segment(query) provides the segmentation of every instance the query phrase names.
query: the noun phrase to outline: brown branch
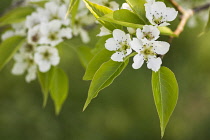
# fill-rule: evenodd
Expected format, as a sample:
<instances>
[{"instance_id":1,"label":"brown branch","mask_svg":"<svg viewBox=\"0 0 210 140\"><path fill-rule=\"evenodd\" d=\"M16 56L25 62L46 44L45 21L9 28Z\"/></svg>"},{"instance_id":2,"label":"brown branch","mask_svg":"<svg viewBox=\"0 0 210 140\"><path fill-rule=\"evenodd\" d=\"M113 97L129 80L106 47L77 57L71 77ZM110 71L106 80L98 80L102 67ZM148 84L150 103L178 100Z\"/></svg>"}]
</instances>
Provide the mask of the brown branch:
<instances>
[{"instance_id":1,"label":"brown branch","mask_svg":"<svg viewBox=\"0 0 210 140\"><path fill-rule=\"evenodd\" d=\"M207 9L210 7L210 3L205 4L201 6L186 10L174 0L168 0L181 15L181 19L180 22L177 27L175 31L174 32L175 35L178 36L182 33L186 24L190 17L192 17L194 14ZM173 42L172 41L174 37L171 36L169 42Z\"/></svg>"},{"instance_id":2,"label":"brown branch","mask_svg":"<svg viewBox=\"0 0 210 140\"><path fill-rule=\"evenodd\" d=\"M175 0L169 0L169 1L179 13L183 14L185 11L183 7L178 4Z\"/></svg>"}]
</instances>

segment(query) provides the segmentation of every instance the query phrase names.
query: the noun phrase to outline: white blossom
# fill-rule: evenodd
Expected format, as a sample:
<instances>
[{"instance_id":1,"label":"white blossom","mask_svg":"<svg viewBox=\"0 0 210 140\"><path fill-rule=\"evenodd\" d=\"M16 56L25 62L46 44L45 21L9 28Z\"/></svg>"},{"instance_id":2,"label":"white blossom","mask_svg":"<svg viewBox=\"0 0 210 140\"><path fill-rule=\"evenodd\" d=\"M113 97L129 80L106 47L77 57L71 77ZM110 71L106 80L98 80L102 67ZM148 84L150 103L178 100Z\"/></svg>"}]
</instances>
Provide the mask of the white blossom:
<instances>
[{"instance_id":1,"label":"white blossom","mask_svg":"<svg viewBox=\"0 0 210 140\"><path fill-rule=\"evenodd\" d=\"M105 36L111 34L111 33L112 32L103 26L100 28L100 33L96 36Z\"/></svg>"},{"instance_id":2,"label":"white blossom","mask_svg":"<svg viewBox=\"0 0 210 140\"><path fill-rule=\"evenodd\" d=\"M39 46L36 50L34 57L35 61L38 66L40 71L42 72L46 72L50 70L51 66L51 65L55 66L59 64L60 58L58 52L58 50L56 48L48 46Z\"/></svg>"},{"instance_id":3,"label":"white blossom","mask_svg":"<svg viewBox=\"0 0 210 140\"><path fill-rule=\"evenodd\" d=\"M172 21L177 17L178 11L177 11L173 8L166 7L165 3L161 2L156 2L153 0L149 0L151 1L147 1L149 2L145 4L146 16L148 20L149 20L152 25L160 26L164 26L171 25L167 22Z\"/></svg>"},{"instance_id":4,"label":"white blossom","mask_svg":"<svg viewBox=\"0 0 210 140\"><path fill-rule=\"evenodd\" d=\"M150 25L144 25L142 30L138 28L136 31L136 35L138 39L146 39L150 41L154 41L158 39L160 34L160 32L157 27Z\"/></svg>"},{"instance_id":5,"label":"white blossom","mask_svg":"<svg viewBox=\"0 0 210 140\"><path fill-rule=\"evenodd\" d=\"M27 39L29 44L31 44L35 45L39 44L40 40L42 39L42 35L40 31L40 25L37 25L32 28L28 30L28 32Z\"/></svg>"},{"instance_id":6,"label":"white blossom","mask_svg":"<svg viewBox=\"0 0 210 140\"><path fill-rule=\"evenodd\" d=\"M62 25L61 21L59 20L54 20L48 23L44 23L40 25L40 32L42 36L42 38L40 38L40 42L38 43L43 44L50 44L51 46L55 46L59 44L59 43L63 41L63 38L68 38L69 40L72 36L72 32L70 28L65 28L61 29Z\"/></svg>"},{"instance_id":7,"label":"white blossom","mask_svg":"<svg viewBox=\"0 0 210 140\"><path fill-rule=\"evenodd\" d=\"M27 28L30 29L37 25L41 24L39 23L44 23L49 21L49 18L46 12L46 10L40 8L39 7L38 12L35 12L28 16L27 16L25 25L26 25Z\"/></svg>"},{"instance_id":8,"label":"white blossom","mask_svg":"<svg viewBox=\"0 0 210 140\"><path fill-rule=\"evenodd\" d=\"M32 82L31 81L36 79L36 69L37 67L34 61L33 57L34 56L30 53L19 52L14 55L14 57L15 63L12 69L12 74L17 75L21 75L25 73L27 71L26 77L26 81L28 82Z\"/></svg>"},{"instance_id":9,"label":"white blossom","mask_svg":"<svg viewBox=\"0 0 210 140\"><path fill-rule=\"evenodd\" d=\"M123 3L121 9L126 9L132 11L132 10L128 3Z\"/></svg>"},{"instance_id":10,"label":"white blossom","mask_svg":"<svg viewBox=\"0 0 210 140\"><path fill-rule=\"evenodd\" d=\"M1 39L3 41L15 35L15 32L13 30L10 30L6 31L6 32L2 34Z\"/></svg>"},{"instance_id":11,"label":"white blossom","mask_svg":"<svg viewBox=\"0 0 210 140\"><path fill-rule=\"evenodd\" d=\"M162 55L166 54L169 50L170 44L166 42L160 41L154 41L142 40L144 41L137 39L139 38L134 38L132 42L130 43L133 50L137 52L138 54L134 56L133 60L134 62L132 66L135 69L139 69L143 64L145 60L147 63L147 67L152 70L156 72L159 70L162 63L162 61L160 57L157 57L157 55Z\"/></svg>"},{"instance_id":12,"label":"white blossom","mask_svg":"<svg viewBox=\"0 0 210 140\"><path fill-rule=\"evenodd\" d=\"M50 2L49 2L45 4L45 8L48 13L49 19L52 20L56 19L61 21L63 25L69 26L68 25L70 24L70 20L69 18L65 18L65 16L67 12L67 5L65 4L60 5L57 3L52 1Z\"/></svg>"},{"instance_id":13,"label":"white blossom","mask_svg":"<svg viewBox=\"0 0 210 140\"><path fill-rule=\"evenodd\" d=\"M132 51L132 50L129 43L130 43L131 39L129 34L125 34L125 32L121 30L117 29L116 28L113 32L113 38L109 38L106 42L105 44L105 48L110 51L116 51L111 57L112 60L115 61L121 62L124 61L124 58L133 52Z\"/></svg>"}]
</instances>

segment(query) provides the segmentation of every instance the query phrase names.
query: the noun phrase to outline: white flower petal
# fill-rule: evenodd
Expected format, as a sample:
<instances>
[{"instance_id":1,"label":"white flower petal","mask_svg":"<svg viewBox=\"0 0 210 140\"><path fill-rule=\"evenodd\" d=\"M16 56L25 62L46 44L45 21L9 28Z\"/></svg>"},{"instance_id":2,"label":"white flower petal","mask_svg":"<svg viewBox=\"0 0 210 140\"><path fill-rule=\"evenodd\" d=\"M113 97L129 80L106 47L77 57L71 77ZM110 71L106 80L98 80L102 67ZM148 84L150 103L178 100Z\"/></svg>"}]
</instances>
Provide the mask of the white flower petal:
<instances>
[{"instance_id":1,"label":"white flower petal","mask_svg":"<svg viewBox=\"0 0 210 140\"><path fill-rule=\"evenodd\" d=\"M100 33L96 36L103 36L111 34L110 30L109 30L103 26L100 28Z\"/></svg>"},{"instance_id":2,"label":"white flower petal","mask_svg":"<svg viewBox=\"0 0 210 140\"><path fill-rule=\"evenodd\" d=\"M155 42L154 43L154 49L155 53L162 55L166 54L169 50L170 46L170 44L166 42L162 41L157 41Z\"/></svg>"},{"instance_id":3,"label":"white flower petal","mask_svg":"<svg viewBox=\"0 0 210 140\"><path fill-rule=\"evenodd\" d=\"M144 28L143 29L142 32L145 33L149 33L154 37L151 39L148 40L153 40L153 41L158 39L160 34L160 32L158 28L154 26L150 25L146 25L142 27Z\"/></svg>"},{"instance_id":4,"label":"white flower petal","mask_svg":"<svg viewBox=\"0 0 210 140\"><path fill-rule=\"evenodd\" d=\"M135 38L134 37L133 41L130 42L130 45L132 49L138 53L143 49L143 44L139 39Z\"/></svg>"},{"instance_id":5,"label":"white flower petal","mask_svg":"<svg viewBox=\"0 0 210 140\"><path fill-rule=\"evenodd\" d=\"M87 43L91 40L90 39L89 35L87 31L83 29L80 30L80 35L83 43Z\"/></svg>"},{"instance_id":6,"label":"white flower petal","mask_svg":"<svg viewBox=\"0 0 210 140\"><path fill-rule=\"evenodd\" d=\"M138 54L133 57L134 64L133 62L132 66L134 69L138 69L143 65L144 61L143 56L139 54Z\"/></svg>"},{"instance_id":7,"label":"white flower petal","mask_svg":"<svg viewBox=\"0 0 210 140\"><path fill-rule=\"evenodd\" d=\"M13 36L14 36L15 32L11 30L7 31L1 36L2 41L3 41Z\"/></svg>"},{"instance_id":8,"label":"white flower petal","mask_svg":"<svg viewBox=\"0 0 210 140\"><path fill-rule=\"evenodd\" d=\"M50 63L44 62L44 61L38 64L39 68L39 69L41 72L45 72L49 71L51 67Z\"/></svg>"},{"instance_id":9,"label":"white flower petal","mask_svg":"<svg viewBox=\"0 0 210 140\"><path fill-rule=\"evenodd\" d=\"M152 70L156 72L160 69L162 62L161 58L158 57L157 59L155 56L150 56L147 63L147 67Z\"/></svg>"},{"instance_id":10,"label":"white flower petal","mask_svg":"<svg viewBox=\"0 0 210 140\"><path fill-rule=\"evenodd\" d=\"M167 17L167 21L172 21L177 17L178 13L178 11L177 11L173 8L167 8L166 11Z\"/></svg>"},{"instance_id":11,"label":"white flower petal","mask_svg":"<svg viewBox=\"0 0 210 140\"><path fill-rule=\"evenodd\" d=\"M123 52L118 52L114 53L111 57L111 59L114 61L121 62L125 61L123 59L125 56Z\"/></svg>"},{"instance_id":12,"label":"white flower petal","mask_svg":"<svg viewBox=\"0 0 210 140\"><path fill-rule=\"evenodd\" d=\"M13 67L12 70L12 74L17 75L21 75L26 71L28 64L23 62L16 62Z\"/></svg>"},{"instance_id":13,"label":"white flower petal","mask_svg":"<svg viewBox=\"0 0 210 140\"><path fill-rule=\"evenodd\" d=\"M144 36L142 30L138 28L136 31L136 35L138 39L142 39Z\"/></svg>"},{"instance_id":14,"label":"white flower petal","mask_svg":"<svg viewBox=\"0 0 210 140\"><path fill-rule=\"evenodd\" d=\"M109 38L107 41L106 39L105 48L110 51L115 51L119 49L120 48L120 44L116 41L115 40L114 38Z\"/></svg>"},{"instance_id":15,"label":"white flower petal","mask_svg":"<svg viewBox=\"0 0 210 140\"><path fill-rule=\"evenodd\" d=\"M127 37L124 31L123 31L119 29L115 29L113 32L113 38L118 42L122 42L126 41Z\"/></svg>"},{"instance_id":16,"label":"white flower petal","mask_svg":"<svg viewBox=\"0 0 210 140\"><path fill-rule=\"evenodd\" d=\"M126 9L132 11L132 10L128 3L123 3L121 9Z\"/></svg>"}]
</instances>

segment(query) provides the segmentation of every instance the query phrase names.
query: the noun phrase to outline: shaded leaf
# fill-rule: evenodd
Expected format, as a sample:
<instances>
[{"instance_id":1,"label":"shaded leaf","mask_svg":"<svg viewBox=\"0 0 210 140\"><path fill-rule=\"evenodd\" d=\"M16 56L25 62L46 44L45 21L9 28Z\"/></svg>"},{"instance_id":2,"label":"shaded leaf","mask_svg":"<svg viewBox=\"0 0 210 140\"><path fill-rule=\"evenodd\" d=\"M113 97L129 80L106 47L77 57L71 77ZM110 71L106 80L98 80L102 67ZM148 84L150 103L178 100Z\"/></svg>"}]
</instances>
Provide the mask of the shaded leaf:
<instances>
[{"instance_id":1,"label":"shaded leaf","mask_svg":"<svg viewBox=\"0 0 210 140\"><path fill-rule=\"evenodd\" d=\"M53 100L54 101L56 114L58 115L62 107L62 106L66 99L68 95L69 85L68 77L67 76L63 70L58 68L55 68L53 74L54 72L50 86L50 94Z\"/></svg>"},{"instance_id":2,"label":"shaded leaf","mask_svg":"<svg viewBox=\"0 0 210 140\"><path fill-rule=\"evenodd\" d=\"M40 83L43 95L43 107L45 107L47 103L48 97L49 94L51 81L53 76L54 68L51 68L51 70L45 73L39 72L38 71L38 75L39 83Z\"/></svg>"},{"instance_id":3,"label":"shaded leaf","mask_svg":"<svg viewBox=\"0 0 210 140\"><path fill-rule=\"evenodd\" d=\"M9 62L14 55L19 49L22 45L25 40L25 37L18 36L14 36L12 37L7 39L0 44L0 70Z\"/></svg>"},{"instance_id":4,"label":"shaded leaf","mask_svg":"<svg viewBox=\"0 0 210 140\"><path fill-rule=\"evenodd\" d=\"M94 76L94 75L96 72L104 62L106 62L110 60L111 56L114 53L105 49L104 49L101 51L92 58L87 67L85 74L83 78L83 80L92 80Z\"/></svg>"},{"instance_id":5,"label":"shaded leaf","mask_svg":"<svg viewBox=\"0 0 210 140\"><path fill-rule=\"evenodd\" d=\"M88 97L84 106L83 111L85 110L93 98L97 97L98 93L103 89L107 87L113 82L116 77L118 77L125 68L127 65L129 61L129 59L128 59L124 61L126 62L117 62L110 60L107 62L103 63L99 69L97 71L94 76L89 89L88 93Z\"/></svg>"},{"instance_id":6,"label":"shaded leaf","mask_svg":"<svg viewBox=\"0 0 210 140\"><path fill-rule=\"evenodd\" d=\"M93 57L93 54L91 52L91 48L90 48L83 46L82 47L78 47L76 50L78 51L76 51L80 60L82 65L86 68L88 65L88 64Z\"/></svg>"},{"instance_id":7,"label":"shaded leaf","mask_svg":"<svg viewBox=\"0 0 210 140\"><path fill-rule=\"evenodd\" d=\"M157 110L159 117L160 121L161 135L163 137L167 124L174 110L177 103L178 97L178 84L175 77L174 73L169 69L165 67L161 67L159 71L157 72L153 72L152 75L152 86L154 99Z\"/></svg>"},{"instance_id":8,"label":"shaded leaf","mask_svg":"<svg viewBox=\"0 0 210 140\"><path fill-rule=\"evenodd\" d=\"M32 7L19 7L10 11L0 18L0 26L2 26L6 25L20 22L26 19L26 16L30 15L35 9Z\"/></svg>"}]
</instances>

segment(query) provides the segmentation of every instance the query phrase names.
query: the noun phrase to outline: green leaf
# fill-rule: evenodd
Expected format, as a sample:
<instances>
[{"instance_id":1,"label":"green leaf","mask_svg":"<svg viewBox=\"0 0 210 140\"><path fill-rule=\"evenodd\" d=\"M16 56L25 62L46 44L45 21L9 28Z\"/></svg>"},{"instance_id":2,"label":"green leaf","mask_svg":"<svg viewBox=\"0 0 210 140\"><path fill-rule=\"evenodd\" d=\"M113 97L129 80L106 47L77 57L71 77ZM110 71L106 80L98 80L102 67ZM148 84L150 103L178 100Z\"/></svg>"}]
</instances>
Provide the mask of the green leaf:
<instances>
[{"instance_id":1,"label":"green leaf","mask_svg":"<svg viewBox=\"0 0 210 140\"><path fill-rule=\"evenodd\" d=\"M114 53L105 49L103 49L103 50L99 52L99 53L95 55L89 63L86 70L85 74L83 78L83 80L92 80L94 76L94 75L96 72L100 67L103 63L109 61L111 56Z\"/></svg>"},{"instance_id":2,"label":"green leaf","mask_svg":"<svg viewBox=\"0 0 210 140\"><path fill-rule=\"evenodd\" d=\"M124 61L126 62L117 62L110 60L101 65L101 66L97 71L94 76L89 89L88 93L88 97L84 106L83 111L85 110L93 98L97 97L98 93L103 89L107 87L113 82L116 77L118 77L125 68L127 65L129 61L129 59L128 59Z\"/></svg>"},{"instance_id":3,"label":"green leaf","mask_svg":"<svg viewBox=\"0 0 210 140\"><path fill-rule=\"evenodd\" d=\"M144 5L146 2L146 0L126 0L126 1L130 6L134 12L138 15L141 20L142 18L142 22L143 20L145 24L148 20L146 18L146 14Z\"/></svg>"},{"instance_id":4,"label":"green leaf","mask_svg":"<svg viewBox=\"0 0 210 140\"><path fill-rule=\"evenodd\" d=\"M175 77L174 73L169 69L165 67L161 67L159 71L157 72L153 72L152 75L152 86L154 99L157 110L159 117L160 121L161 135L163 137L165 130L166 127L171 115L172 115L173 112L177 103L178 97L178 84Z\"/></svg>"},{"instance_id":5,"label":"green leaf","mask_svg":"<svg viewBox=\"0 0 210 140\"><path fill-rule=\"evenodd\" d=\"M117 29L121 29L122 27L116 24L115 24L108 22L99 20L97 19L105 15L113 12L113 10L112 10L107 7L96 4L91 2L87 0L82 0L85 2L86 6L95 17L103 26L112 31L112 30Z\"/></svg>"},{"instance_id":6,"label":"green leaf","mask_svg":"<svg viewBox=\"0 0 210 140\"><path fill-rule=\"evenodd\" d=\"M20 22L24 20L25 20L26 16L31 14L35 9L32 7L19 7L15 9L10 11L0 18L0 26L2 26L6 25Z\"/></svg>"},{"instance_id":7,"label":"green leaf","mask_svg":"<svg viewBox=\"0 0 210 140\"><path fill-rule=\"evenodd\" d=\"M159 31L160 29L161 35L171 36L175 37L179 37L175 34L174 33L170 28L166 27L158 27Z\"/></svg>"},{"instance_id":8,"label":"green leaf","mask_svg":"<svg viewBox=\"0 0 210 140\"><path fill-rule=\"evenodd\" d=\"M208 32L210 31L210 9L209 12L209 18L206 26L205 31Z\"/></svg>"},{"instance_id":9,"label":"green leaf","mask_svg":"<svg viewBox=\"0 0 210 140\"><path fill-rule=\"evenodd\" d=\"M7 39L0 44L0 70L10 61L13 56L22 45L25 40L25 37L15 36L12 37Z\"/></svg>"},{"instance_id":10,"label":"green leaf","mask_svg":"<svg viewBox=\"0 0 210 140\"><path fill-rule=\"evenodd\" d=\"M43 107L45 107L47 103L49 93L50 89L51 81L53 76L54 68L51 68L51 70L45 73L39 72L38 71L38 75L39 83L40 83L43 95Z\"/></svg>"},{"instance_id":11,"label":"green leaf","mask_svg":"<svg viewBox=\"0 0 210 140\"><path fill-rule=\"evenodd\" d=\"M125 9L120 9L122 10L117 10L111 13L107 14L100 18L98 19L101 20L114 23L117 24L127 27L140 28L142 28L144 23L137 15L130 11Z\"/></svg>"},{"instance_id":12,"label":"green leaf","mask_svg":"<svg viewBox=\"0 0 210 140\"><path fill-rule=\"evenodd\" d=\"M36 5L40 7L44 7L47 2L49 2L49 0L43 0L39 1L31 1L28 3L35 5Z\"/></svg>"},{"instance_id":13,"label":"green leaf","mask_svg":"<svg viewBox=\"0 0 210 140\"><path fill-rule=\"evenodd\" d=\"M89 65L88 64L93 57L93 54L91 52L91 48L90 48L83 46L81 47L77 47L77 53L82 64L85 68Z\"/></svg>"},{"instance_id":14,"label":"green leaf","mask_svg":"<svg viewBox=\"0 0 210 140\"><path fill-rule=\"evenodd\" d=\"M55 67L50 87L50 94L53 100L54 101L56 114L58 115L61 109L63 104L66 99L68 94L69 84L68 78L64 71L62 69L56 68Z\"/></svg>"}]
</instances>

